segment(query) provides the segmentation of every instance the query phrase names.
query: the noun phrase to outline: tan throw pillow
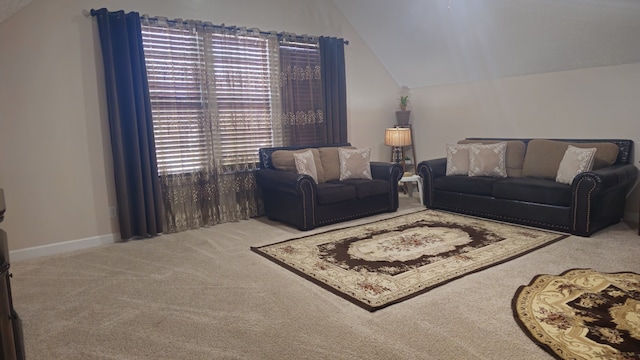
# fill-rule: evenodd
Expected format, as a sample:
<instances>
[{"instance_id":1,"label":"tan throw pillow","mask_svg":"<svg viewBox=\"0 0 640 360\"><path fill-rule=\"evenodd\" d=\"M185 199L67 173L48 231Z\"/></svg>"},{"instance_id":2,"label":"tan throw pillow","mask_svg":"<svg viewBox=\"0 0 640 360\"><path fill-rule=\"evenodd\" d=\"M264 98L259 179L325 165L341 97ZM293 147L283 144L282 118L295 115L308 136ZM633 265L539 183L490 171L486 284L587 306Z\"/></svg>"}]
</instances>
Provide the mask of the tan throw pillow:
<instances>
[{"instance_id":1,"label":"tan throw pillow","mask_svg":"<svg viewBox=\"0 0 640 360\"><path fill-rule=\"evenodd\" d=\"M556 182L566 184L571 184L575 176L581 173L592 169L595 155L597 148L580 148L569 145L560 163L556 178Z\"/></svg>"},{"instance_id":2,"label":"tan throw pillow","mask_svg":"<svg viewBox=\"0 0 640 360\"><path fill-rule=\"evenodd\" d=\"M356 179L372 179L370 164L370 148L362 149L351 149L339 148L338 152L340 164L340 175L339 180Z\"/></svg>"},{"instance_id":3,"label":"tan throw pillow","mask_svg":"<svg viewBox=\"0 0 640 360\"><path fill-rule=\"evenodd\" d=\"M499 142L501 143L483 145L477 144L472 144L469 149L469 176L507 177L505 164L506 142Z\"/></svg>"},{"instance_id":4,"label":"tan throw pillow","mask_svg":"<svg viewBox=\"0 0 640 360\"><path fill-rule=\"evenodd\" d=\"M310 150L312 152L317 173L317 179L319 183L323 183L326 181L325 174L322 164L320 160L320 155L317 148L310 148L312 149L290 150L278 150L273 152L271 156L271 161L274 167L279 170L293 172L297 173L297 170L293 154L308 151Z\"/></svg>"},{"instance_id":5,"label":"tan throw pillow","mask_svg":"<svg viewBox=\"0 0 640 360\"><path fill-rule=\"evenodd\" d=\"M318 178L317 171L314 160L313 154L311 150L306 150L308 151L293 154L295 164L298 174L303 174L308 175L312 177L316 184L318 183Z\"/></svg>"},{"instance_id":6,"label":"tan throw pillow","mask_svg":"<svg viewBox=\"0 0 640 360\"><path fill-rule=\"evenodd\" d=\"M447 163L446 164L446 176L459 175L468 175L469 171L469 152L470 144L446 144Z\"/></svg>"}]
</instances>

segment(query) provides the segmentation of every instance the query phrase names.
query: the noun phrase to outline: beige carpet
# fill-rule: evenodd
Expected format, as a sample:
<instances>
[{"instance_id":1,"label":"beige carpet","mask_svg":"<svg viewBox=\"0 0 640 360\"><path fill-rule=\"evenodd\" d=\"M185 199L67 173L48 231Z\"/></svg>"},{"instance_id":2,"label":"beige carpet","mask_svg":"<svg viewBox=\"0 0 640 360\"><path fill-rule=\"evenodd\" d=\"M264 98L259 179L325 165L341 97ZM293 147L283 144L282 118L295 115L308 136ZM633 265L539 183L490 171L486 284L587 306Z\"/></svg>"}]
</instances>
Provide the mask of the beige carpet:
<instances>
[{"instance_id":1,"label":"beige carpet","mask_svg":"<svg viewBox=\"0 0 640 360\"><path fill-rule=\"evenodd\" d=\"M640 240L635 229L621 223L589 238L569 237L516 259L467 276L396 305L371 313L252 253L249 248L308 234L264 219L258 219L86 250L50 257L12 263L12 284L15 308L23 319L27 359L424 359L551 359L550 355L533 343L519 328L512 316L511 300L517 288L541 273L557 274L571 268L592 268L602 272L640 271ZM378 216L317 229L310 233L381 219L388 215ZM402 199L400 212L410 212L421 208L415 199Z\"/></svg>"}]
</instances>

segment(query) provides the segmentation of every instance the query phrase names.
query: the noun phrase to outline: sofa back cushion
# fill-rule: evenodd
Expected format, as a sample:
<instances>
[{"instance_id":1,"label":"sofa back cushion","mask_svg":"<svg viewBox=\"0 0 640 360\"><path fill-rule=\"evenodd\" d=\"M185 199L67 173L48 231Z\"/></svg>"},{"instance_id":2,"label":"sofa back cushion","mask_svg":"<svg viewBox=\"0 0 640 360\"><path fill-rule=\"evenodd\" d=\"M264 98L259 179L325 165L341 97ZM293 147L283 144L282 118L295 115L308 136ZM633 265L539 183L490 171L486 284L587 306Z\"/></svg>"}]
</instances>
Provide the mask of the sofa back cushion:
<instances>
[{"instance_id":1,"label":"sofa back cushion","mask_svg":"<svg viewBox=\"0 0 640 360\"><path fill-rule=\"evenodd\" d=\"M271 161L274 167L279 170L297 173L295 161L293 154L296 153L302 153L309 150L312 152L317 174L317 182L322 183L326 182L325 172L320 157L319 150L315 148L309 148L311 149L289 150L278 150L273 152L271 156ZM339 162L337 158L335 162Z\"/></svg>"},{"instance_id":2,"label":"sofa back cushion","mask_svg":"<svg viewBox=\"0 0 640 360\"><path fill-rule=\"evenodd\" d=\"M324 173L323 174L325 181L339 180L340 176L340 160L338 152L338 147L322 147L318 148L319 158L323 168ZM348 146L343 148L354 149L356 147Z\"/></svg>"},{"instance_id":3,"label":"sofa back cushion","mask_svg":"<svg viewBox=\"0 0 640 360\"><path fill-rule=\"evenodd\" d=\"M552 179L556 179L560 164L569 145L581 148L596 148L597 150L594 157L593 168L595 170L615 164L619 150L618 145L608 142L597 142L589 143L583 142L579 143L542 139L534 139L528 142L522 170L522 176Z\"/></svg>"},{"instance_id":4,"label":"sofa back cushion","mask_svg":"<svg viewBox=\"0 0 640 360\"><path fill-rule=\"evenodd\" d=\"M506 141L507 145L505 157L506 172L508 177L521 177L523 166L526 146L524 142L519 140L510 140ZM460 140L457 144L469 144L473 143L486 144L493 144L505 141L503 140Z\"/></svg>"}]
</instances>

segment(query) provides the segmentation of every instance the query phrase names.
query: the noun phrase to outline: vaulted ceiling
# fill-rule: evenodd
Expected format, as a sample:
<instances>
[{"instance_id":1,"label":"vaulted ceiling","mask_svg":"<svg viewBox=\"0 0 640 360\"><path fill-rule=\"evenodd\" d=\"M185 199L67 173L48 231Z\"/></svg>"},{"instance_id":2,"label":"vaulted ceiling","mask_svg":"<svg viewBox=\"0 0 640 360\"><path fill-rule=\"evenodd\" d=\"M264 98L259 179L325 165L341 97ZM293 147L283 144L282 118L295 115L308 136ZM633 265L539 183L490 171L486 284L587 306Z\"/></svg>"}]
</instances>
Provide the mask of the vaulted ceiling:
<instances>
[{"instance_id":1,"label":"vaulted ceiling","mask_svg":"<svg viewBox=\"0 0 640 360\"><path fill-rule=\"evenodd\" d=\"M378 0L332 0L365 41L399 85L414 87L485 80L514 76L640 62L640 0ZM0 22L12 15L32 0L0 0Z\"/></svg>"},{"instance_id":2,"label":"vaulted ceiling","mask_svg":"<svg viewBox=\"0 0 640 360\"><path fill-rule=\"evenodd\" d=\"M467 82L531 74L640 62L640 0L378 0L333 0L336 5L377 56L399 85L405 85L411 88L439 84Z\"/></svg>"},{"instance_id":3,"label":"vaulted ceiling","mask_svg":"<svg viewBox=\"0 0 640 360\"><path fill-rule=\"evenodd\" d=\"M0 0L0 22L6 19L15 13L32 0Z\"/></svg>"}]
</instances>

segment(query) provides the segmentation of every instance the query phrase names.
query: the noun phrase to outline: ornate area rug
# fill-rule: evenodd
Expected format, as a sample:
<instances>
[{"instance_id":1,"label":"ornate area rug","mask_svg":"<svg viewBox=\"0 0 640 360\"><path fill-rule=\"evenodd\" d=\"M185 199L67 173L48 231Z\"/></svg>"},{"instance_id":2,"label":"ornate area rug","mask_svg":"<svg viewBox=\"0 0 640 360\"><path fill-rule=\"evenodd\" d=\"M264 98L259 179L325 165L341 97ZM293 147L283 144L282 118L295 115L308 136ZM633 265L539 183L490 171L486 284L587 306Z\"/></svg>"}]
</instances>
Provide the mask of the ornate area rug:
<instances>
[{"instance_id":1,"label":"ornate area rug","mask_svg":"<svg viewBox=\"0 0 640 360\"><path fill-rule=\"evenodd\" d=\"M543 348L559 359L640 359L640 275L632 272L610 274L602 273L589 269L572 269L558 276L550 275L537 275L529 285L520 287L517 291L512 304L516 320L527 335Z\"/></svg>"},{"instance_id":2,"label":"ornate area rug","mask_svg":"<svg viewBox=\"0 0 640 360\"><path fill-rule=\"evenodd\" d=\"M370 311L374 311L415 296L457 278L509 260L565 237L566 235L537 230L433 210L426 210L347 228L334 230L250 249Z\"/></svg>"}]
</instances>

